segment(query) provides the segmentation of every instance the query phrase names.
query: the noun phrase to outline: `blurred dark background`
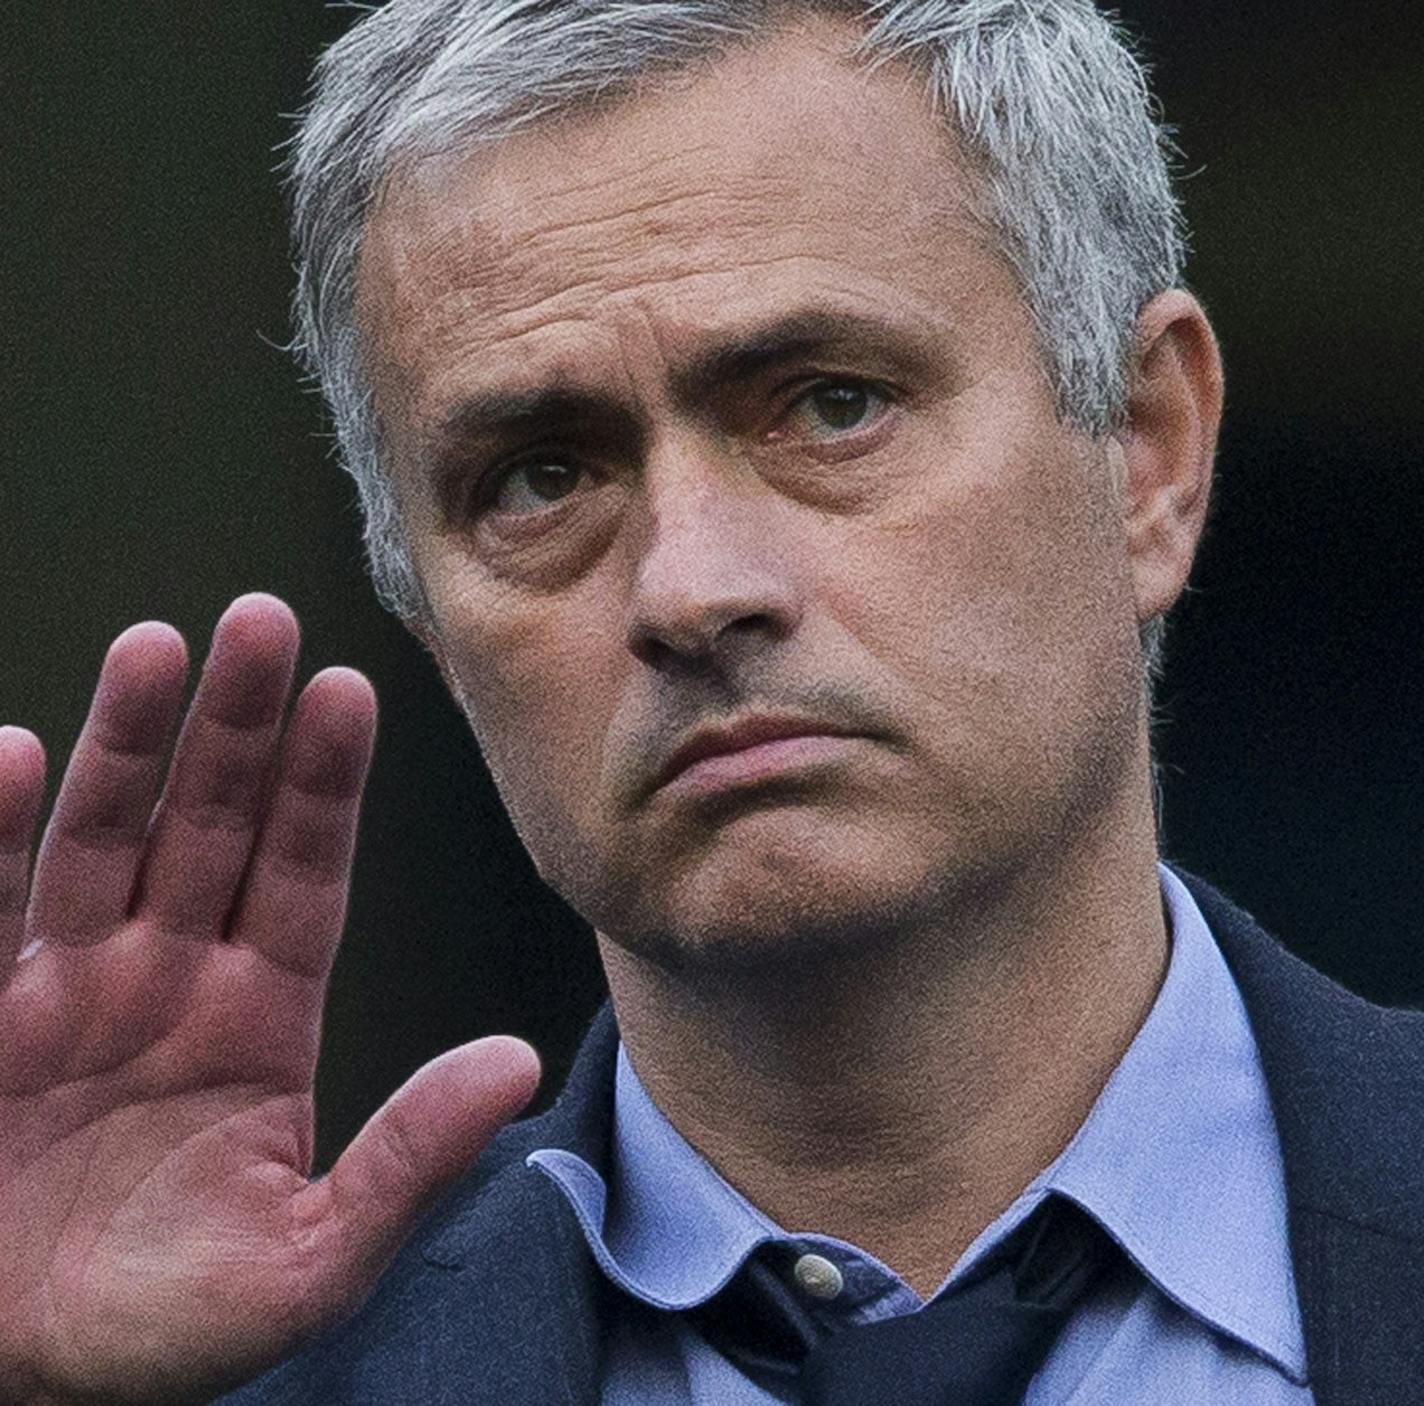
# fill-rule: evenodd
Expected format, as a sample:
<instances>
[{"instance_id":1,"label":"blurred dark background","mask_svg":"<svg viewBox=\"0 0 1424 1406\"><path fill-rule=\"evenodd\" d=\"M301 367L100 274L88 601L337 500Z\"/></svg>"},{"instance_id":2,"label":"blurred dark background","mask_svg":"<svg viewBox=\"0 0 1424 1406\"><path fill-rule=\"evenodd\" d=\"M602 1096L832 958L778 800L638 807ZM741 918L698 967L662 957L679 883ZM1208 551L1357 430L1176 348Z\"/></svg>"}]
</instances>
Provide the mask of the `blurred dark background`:
<instances>
[{"instance_id":1,"label":"blurred dark background","mask_svg":"<svg viewBox=\"0 0 1424 1406\"><path fill-rule=\"evenodd\" d=\"M545 1053L550 1095L603 989L587 927L540 883L504 816L478 753L426 656L376 604L362 576L355 491L331 460L321 409L283 353L291 279L278 159L315 56L360 13L305 0L171 7L33 0L6 8L0 71L4 231L4 462L0 485L0 720L34 728L49 747L51 792L81 724L107 642L135 619L166 618L185 632L197 664L217 616L237 593L264 588L288 600L305 626L303 676L334 662L362 668L377 685L383 711L345 945L335 973L319 1087L322 1162L417 1064L452 1044L501 1029L524 1034ZM1167 117L1178 129L1195 251L1188 274L1222 335L1230 386L1217 504L1191 592L1175 619L1164 698L1167 854L1223 886L1311 962L1376 1001L1424 1005L1424 724L1420 721L1424 423L1424 7L1315 0L1138 0L1121 11L1144 42Z\"/></svg>"}]
</instances>

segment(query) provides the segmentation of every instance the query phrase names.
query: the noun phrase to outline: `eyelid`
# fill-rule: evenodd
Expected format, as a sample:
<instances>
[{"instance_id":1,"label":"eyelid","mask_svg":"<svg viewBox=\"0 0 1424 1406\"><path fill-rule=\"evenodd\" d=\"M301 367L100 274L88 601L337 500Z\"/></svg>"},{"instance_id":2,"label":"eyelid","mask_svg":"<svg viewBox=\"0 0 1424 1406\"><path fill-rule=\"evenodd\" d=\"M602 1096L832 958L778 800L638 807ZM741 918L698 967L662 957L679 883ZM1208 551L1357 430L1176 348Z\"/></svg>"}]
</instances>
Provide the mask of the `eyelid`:
<instances>
[{"instance_id":1,"label":"eyelid","mask_svg":"<svg viewBox=\"0 0 1424 1406\"><path fill-rule=\"evenodd\" d=\"M835 434L837 439L849 439L869 432L880 425L887 411L900 403L903 397L895 388L870 377L848 373L822 373L812 377L799 379L786 391L789 395L784 407L777 416L771 437L780 439L779 428L812 394L826 389L851 388L863 392L881 402L879 409L865 424Z\"/></svg>"},{"instance_id":2,"label":"eyelid","mask_svg":"<svg viewBox=\"0 0 1424 1406\"><path fill-rule=\"evenodd\" d=\"M464 498L464 510L467 515L476 516L492 511L496 497L513 475L523 469L552 465L566 468L577 475L590 473L589 467L579 455L557 446L535 444L501 455L477 468ZM520 518L536 517L538 513L505 513L507 517ZM550 509L557 507L559 499L549 504Z\"/></svg>"},{"instance_id":3,"label":"eyelid","mask_svg":"<svg viewBox=\"0 0 1424 1406\"><path fill-rule=\"evenodd\" d=\"M775 398L779 403L767 440L799 443L804 446L820 446L829 452L839 445L852 446L883 430L889 413L910 398L905 391L874 377L853 372L823 371L801 374L781 387ZM509 479L520 470L547 465L563 466L577 475L571 498L584 478L599 474L588 454L557 442L529 443L496 456L475 468L463 500L465 516L480 516L493 511L495 499ZM829 430L824 437L785 428L787 421L806 399L820 390L850 388L863 392L879 404L864 424L842 431ZM557 510L564 500L554 500L543 511L499 514L512 520L533 520Z\"/></svg>"}]
</instances>

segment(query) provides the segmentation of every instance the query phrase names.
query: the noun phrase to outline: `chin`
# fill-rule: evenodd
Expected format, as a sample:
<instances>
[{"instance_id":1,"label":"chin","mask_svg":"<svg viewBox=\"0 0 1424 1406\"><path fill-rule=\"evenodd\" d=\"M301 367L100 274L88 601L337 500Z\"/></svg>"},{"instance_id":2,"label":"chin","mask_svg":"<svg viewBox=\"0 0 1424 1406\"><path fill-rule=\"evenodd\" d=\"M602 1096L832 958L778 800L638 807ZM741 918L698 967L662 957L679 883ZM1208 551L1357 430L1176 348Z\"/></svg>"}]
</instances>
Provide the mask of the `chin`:
<instances>
[{"instance_id":1,"label":"chin","mask_svg":"<svg viewBox=\"0 0 1424 1406\"><path fill-rule=\"evenodd\" d=\"M670 970L706 969L747 970L865 956L868 944L891 944L943 914L944 870L931 857L885 842L832 844L823 832L798 844L782 834L782 842L758 847L723 843L691 862L642 873L618 889L634 901L600 903L596 929L619 948Z\"/></svg>"}]
</instances>

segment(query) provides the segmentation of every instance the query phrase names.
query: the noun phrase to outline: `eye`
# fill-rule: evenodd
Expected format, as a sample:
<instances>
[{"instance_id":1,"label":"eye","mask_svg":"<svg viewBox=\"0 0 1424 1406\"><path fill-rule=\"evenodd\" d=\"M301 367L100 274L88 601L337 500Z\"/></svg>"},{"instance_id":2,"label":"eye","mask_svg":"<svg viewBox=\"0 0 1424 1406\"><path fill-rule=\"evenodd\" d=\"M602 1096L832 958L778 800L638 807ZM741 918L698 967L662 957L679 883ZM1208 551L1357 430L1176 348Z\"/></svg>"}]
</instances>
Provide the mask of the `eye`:
<instances>
[{"instance_id":1,"label":"eye","mask_svg":"<svg viewBox=\"0 0 1424 1406\"><path fill-rule=\"evenodd\" d=\"M554 505L572 492L584 473L579 466L551 458L527 460L508 465L496 471L482 487L478 496L478 507L513 516L529 516Z\"/></svg>"},{"instance_id":2,"label":"eye","mask_svg":"<svg viewBox=\"0 0 1424 1406\"><path fill-rule=\"evenodd\" d=\"M871 424L882 414L888 403L886 396L864 382L848 379L820 382L801 395L792 407L792 418L799 420L813 437L831 437L847 434Z\"/></svg>"}]
</instances>

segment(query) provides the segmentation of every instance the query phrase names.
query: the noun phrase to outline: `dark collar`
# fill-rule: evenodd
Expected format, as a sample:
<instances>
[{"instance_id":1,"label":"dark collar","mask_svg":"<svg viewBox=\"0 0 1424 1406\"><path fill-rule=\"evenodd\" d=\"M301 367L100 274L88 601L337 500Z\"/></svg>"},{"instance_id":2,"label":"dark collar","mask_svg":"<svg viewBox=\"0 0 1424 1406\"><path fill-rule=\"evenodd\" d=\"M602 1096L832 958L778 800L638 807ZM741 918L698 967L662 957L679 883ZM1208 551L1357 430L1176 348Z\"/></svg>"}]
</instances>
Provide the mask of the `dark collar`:
<instances>
[{"instance_id":1,"label":"dark collar","mask_svg":"<svg viewBox=\"0 0 1424 1406\"><path fill-rule=\"evenodd\" d=\"M353 1317L250 1385L222 1398L223 1406L475 1406L599 1406L605 1289L568 1204L546 1177L522 1164L528 1150L554 1140L602 1163L611 1122L617 1032L607 1007L595 1021L562 1095L546 1115L504 1128L458 1185L443 1197L383 1275L371 1297Z\"/></svg>"},{"instance_id":2,"label":"dark collar","mask_svg":"<svg viewBox=\"0 0 1424 1406\"><path fill-rule=\"evenodd\" d=\"M1396 1406L1424 1399L1424 1014L1381 1008L1358 998L1289 954L1247 914L1201 880L1177 871L1196 899L1237 981L1256 1039L1280 1135L1286 1182L1292 1253L1313 1391L1319 1406Z\"/></svg>"}]
</instances>

